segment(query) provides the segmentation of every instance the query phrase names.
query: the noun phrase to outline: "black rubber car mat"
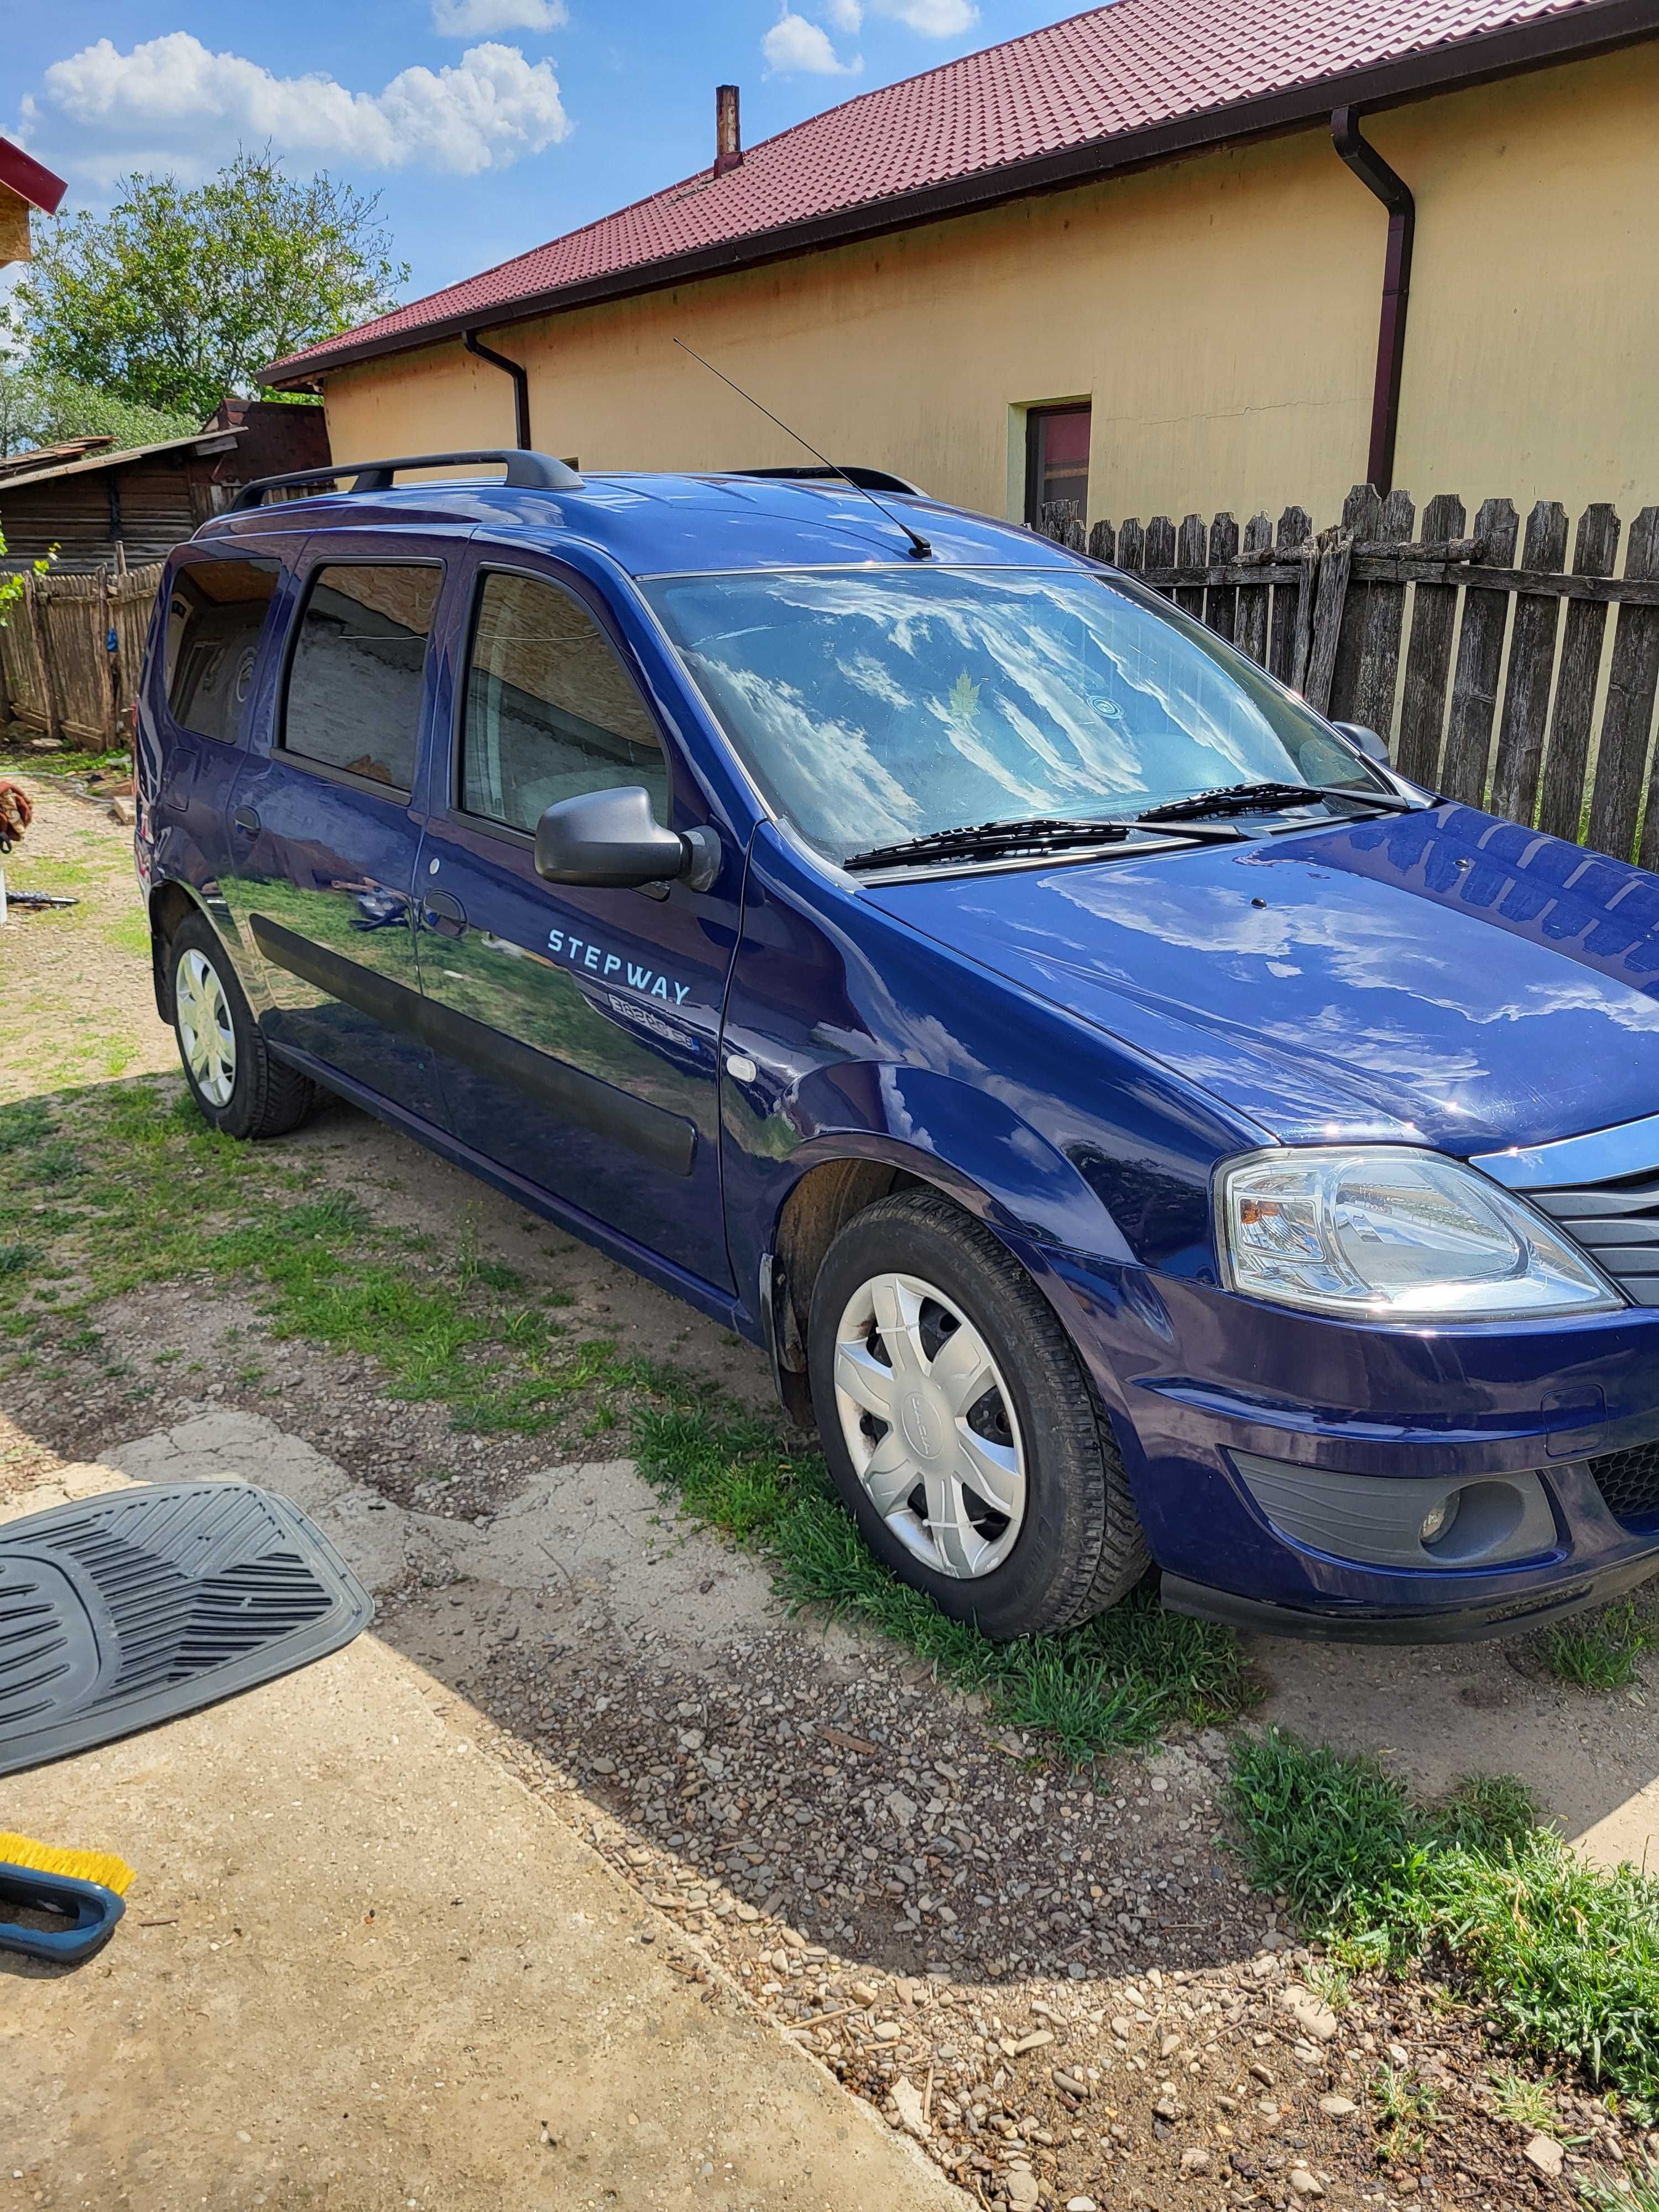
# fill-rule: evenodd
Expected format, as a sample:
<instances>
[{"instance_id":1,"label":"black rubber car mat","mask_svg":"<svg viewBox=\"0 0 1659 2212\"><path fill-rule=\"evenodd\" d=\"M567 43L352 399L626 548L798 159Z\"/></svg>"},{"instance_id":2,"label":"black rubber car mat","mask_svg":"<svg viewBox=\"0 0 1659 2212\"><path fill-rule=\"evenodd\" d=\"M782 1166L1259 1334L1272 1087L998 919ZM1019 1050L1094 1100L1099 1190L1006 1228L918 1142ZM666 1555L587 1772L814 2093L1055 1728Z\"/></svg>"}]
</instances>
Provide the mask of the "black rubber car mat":
<instances>
[{"instance_id":1,"label":"black rubber car mat","mask_svg":"<svg viewBox=\"0 0 1659 2212\"><path fill-rule=\"evenodd\" d=\"M0 1775L29 1768L193 1711L325 1656L354 1638L373 1619L374 1603L327 1539L287 1498L239 1481L203 1481L121 1489L0 1525Z\"/></svg>"}]
</instances>

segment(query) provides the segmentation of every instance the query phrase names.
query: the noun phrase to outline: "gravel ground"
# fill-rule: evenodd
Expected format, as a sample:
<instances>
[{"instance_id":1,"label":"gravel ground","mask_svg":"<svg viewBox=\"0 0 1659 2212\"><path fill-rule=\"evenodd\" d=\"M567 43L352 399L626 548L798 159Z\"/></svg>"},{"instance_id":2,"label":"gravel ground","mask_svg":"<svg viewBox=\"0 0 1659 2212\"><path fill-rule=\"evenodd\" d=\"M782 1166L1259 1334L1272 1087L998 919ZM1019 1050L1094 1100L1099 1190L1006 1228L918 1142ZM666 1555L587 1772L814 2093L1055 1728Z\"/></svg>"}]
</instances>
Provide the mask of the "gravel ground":
<instances>
[{"instance_id":1,"label":"gravel ground","mask_svg":"<svg viewBox=\"0 0 1659 2212\"><path fill-rule=\"evenodd\" d=\"M718 1669L680 1670L605 1648L497 1648L470 1686L511 1761L578 1823L696 1949L719 1965L853 2090L872 2100L988 2208L1295 2204L1506 2208L1569 2204L1574 2176L1638 2154L1640 2139L1592 2100L1559 2099L1561 2134L1583 2136L1556 2180L1527 2159L1531 2131L1496 2118L1489 2074L1507 2065L1479 2019L1427 1983L1362 1978L1335 2014L1303 1982L1319 1967L1239 1880L1223 1842L1218 1783L1226 1746L1218 1733L1116 1765L1104 1786L1046 1767L1031 1745L996 1733L967 1705L882 1652L811 1662L796 1633L736 1644ZM1374 2089L1381 2069L1394 2067L1434 2108L1390 2142Z\"/></svg>"}]
</instances>

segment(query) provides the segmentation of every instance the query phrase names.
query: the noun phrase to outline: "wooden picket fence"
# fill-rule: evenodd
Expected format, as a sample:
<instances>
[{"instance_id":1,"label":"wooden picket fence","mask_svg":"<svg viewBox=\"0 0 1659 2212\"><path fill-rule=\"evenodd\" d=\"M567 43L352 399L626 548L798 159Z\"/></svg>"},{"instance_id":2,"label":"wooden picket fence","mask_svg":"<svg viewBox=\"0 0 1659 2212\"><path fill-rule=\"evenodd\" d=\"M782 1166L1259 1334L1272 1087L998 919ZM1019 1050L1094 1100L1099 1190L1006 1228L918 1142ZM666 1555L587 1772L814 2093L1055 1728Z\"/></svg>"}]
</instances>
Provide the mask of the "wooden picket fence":
<instances>
[{"instance_id":1,"label":"wooden picket fence","mask_svg":"<svg viewBox=\"0 0 1659 2212\"><path fill-rule=\"evenodd\" d=\"M162 572L162 563L87 574L26 574L22 596L0 620L0 727L9 720L58 741L113 748L125 743L152 605Z\"/></svg>"},{"instance_id":2,"label":"wooden picket fence","mask_svg":"<svg viewBox=\"0 0 1659 2212\"><path fill-rule=\"evenodd\" d=\"M1612 505L1591 504L1579 519L1568 569L1569 519L1559 502L1539 501L1522 526L1509 499L1486 499L1468 530L1463 501L1448 494L1431 499L1419 524L1410 495L1355 486L1336 525L1316 532L1306 509L1287 506L1276 526L1259 513L1241 529L1231 514L1085 524L1073 506L1043 510L1042 533L1134 574L1229 640L1334 719L1361 723L1384 734L1401 773L1449 796L1601 851L1659 868L1659 762L1650 767L1659 668L1659 506L1643 508L1627 532L1622 574L1613 574L1622 525Z\"/></svg>"}]
</instances>

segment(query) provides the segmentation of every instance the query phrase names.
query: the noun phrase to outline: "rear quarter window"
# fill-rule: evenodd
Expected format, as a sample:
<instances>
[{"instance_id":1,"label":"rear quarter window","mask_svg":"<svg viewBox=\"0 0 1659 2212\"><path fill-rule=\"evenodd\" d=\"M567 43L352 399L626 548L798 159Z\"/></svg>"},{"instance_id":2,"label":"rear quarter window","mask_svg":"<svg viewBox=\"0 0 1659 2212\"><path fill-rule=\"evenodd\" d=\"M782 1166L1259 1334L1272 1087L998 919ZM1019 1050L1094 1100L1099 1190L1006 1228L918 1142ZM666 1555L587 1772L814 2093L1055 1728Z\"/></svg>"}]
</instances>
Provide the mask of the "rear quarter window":
<instances>
[{"instance_id":1,"label":"rear quarter window","mask_svg":"<svg viewBox=\"0 0 1659 2212\"><path fill-rule=\"evenodd\" d=\"M164 672L169 712L175 723L198 735L234 743L240 737L243 714L252 689L258 647L270 607L282 577L281 563L273 559L230 558L189 562L176 572L169 589L165 631Z\"/></svg>"},{"instance_id":2,"label":"rear quarter window","mask_svg":"<svg viewBox=\"0 0 1659 2212\"><path fill-rule=\"evenodd\" d=\"M412 788L421 719L426 653L443 571L439 564L328 564L316 571L306 599L291 657L280 743L286 752L407 793Z\"/></svg>"}]
</instances>

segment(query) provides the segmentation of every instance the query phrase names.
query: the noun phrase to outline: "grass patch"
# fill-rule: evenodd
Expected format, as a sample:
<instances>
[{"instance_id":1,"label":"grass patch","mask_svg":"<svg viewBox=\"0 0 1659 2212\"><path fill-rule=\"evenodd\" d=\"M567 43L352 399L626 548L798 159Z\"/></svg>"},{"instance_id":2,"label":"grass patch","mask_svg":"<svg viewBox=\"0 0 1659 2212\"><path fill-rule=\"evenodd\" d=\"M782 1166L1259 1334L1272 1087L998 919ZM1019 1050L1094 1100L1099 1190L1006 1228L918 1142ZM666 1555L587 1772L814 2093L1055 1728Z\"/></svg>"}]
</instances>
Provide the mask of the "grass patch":
<instances>
[{"instance_id":1,"label":"grass patch","mask_svg":"<svg viewBox=\"0 0 1659 2212\"><path fill-rule=\"evenodd\" d=\"M1615 2175L1601 2170L1578 2185L1581 2199L1591 2212L1659 2212L1659 2159L1650 2160L1641 2171Z\"/></svg>"},{"instance_id":2,"label":"grass patch","mask_svg":"<svg viewBox=\"0 0 1659 2212\"><path fill-rule=\"evenodd\" d=\"M1437 2100L1432 2090L1401 2069L1386 2064L1379 2069L1372 2084L1372 2094L1378 2109L1377 2157L1384 2165L1402 2161L1414 2162L1421 2158L1426 2144L1426 2131L1438 2118Z\"/></svg>"},{"instance_id":3,"label":"grass patch","mask_svg":"<svg viewBox=\"0 0 1659 2212\"><path fill-rule=\"evenodd\" d=\"M1047 1736L1073 1763L1086 1764L1103 1753L1155 1741L1173 1724L1206 1725L1236 1715L1251 1694L1236 1640L1225 1630L1167 1613L1140 1593L1096 1620L1060 1635L997 1645L940 1613L926 1597L898 1582L869 1553L836 1495L817 1453L789 1451L773 1422L690 1404L645 1411L636 1418L635 1443L641 1470L661 1488L678 1493L690 1514L769 1560L783 1595L796 1603L814 1603L870 1626L930 1661L940 1680L983 1698L998 1723Z\"/></svg>"},{"instance_id":4,"label":"grass patch","mask_svg":"<svg viewBox=\"0 0 1659 2212\"><path fill-rule=\"evenodd\" d=\"M1554 2109L1544 2086L1512 2072L1491 2075L1494 2106L1500 2118L1530 2132L1553 2133L1558 2124Z\"/></svg>"},{"instance_id":5,"label":"grass patch","mask_svg":"<svg viewBox=\"0 0 1659 2212\"><path fill-rule=\"evenodd\" d=\"M1626 1865L1611 1872L1586 1865L1539 1818L1524 1787L1505 1778L1465 1783L1439 1806L1418 1806L1375 1759L1345 1758L1271 1730L1236 1750L1231 1797L1251 1875L1260 1887L1288 1898L1307 1934L1334 1948L1340 1962L1404 1966L1443 1954L1516 2046L1541 2058L1565 2057L1647 2112L1659 2103L1659 1882Z\"/></svg>"},{"instance_id":6,"label":"grass patch","mask_svg":"<svg viewBox=\"0 0 1659 2212\"><path fill-rule=\"evenodd\" d=\"M76 1204L43 1210L9 1267L0 1246L0 1338L17 1343L25 1360L46 1348L73 1348L76 1322L109 1298L164 1280L226 1281L249 1285L276 1338L296 1338L374 1360L390 1396L446 1404L456 1427L477 1432L540 1434L568 1419L574 1401L671 1383L640 1363L621 1361L608 1341L572 1342L551 1316L517 1294L527 1289L517 1269L436 1250L412 1264L404 1232L381 1227L356 1193L328 1188L316 1157L232 1142L210 1128L173 1078L95 1088L64 1102L56 1115L38 1100L0 1108L0 1155L33 1189L86 1192ZM37 1269L50 1237L52 1272Z\"/></svg>"},{"instance_id":7,"label":"grass patch","mask_svg":"<svg viewBox=\"0 0 1659 2212\"><path fill-rule=\"evenodd\" d=\"M125 745L112 750L78 748L69 743L54 750L36 751L27 744L7 744L0 747L0 773L21 774L37 778L62 778L124 772L129 764L129 752Z\"/></svg>"},{"instance_id":8,"label":"grass patch","mask_svg":"<svg viewBox=\"0 0 1659 2212\"><path fill-rule=\"evenodd\" d=\"M1599 1613L1575 1617L1550 1630L1546 1649L1548 1665L1559 1679L1582 1687L1608 1690L1628 1686L1636 1678L1642 1656L1656 1640L1651 1618L1640 1613L1634 1601L1627 1599Z\"/></svg>"}]
</instances>

